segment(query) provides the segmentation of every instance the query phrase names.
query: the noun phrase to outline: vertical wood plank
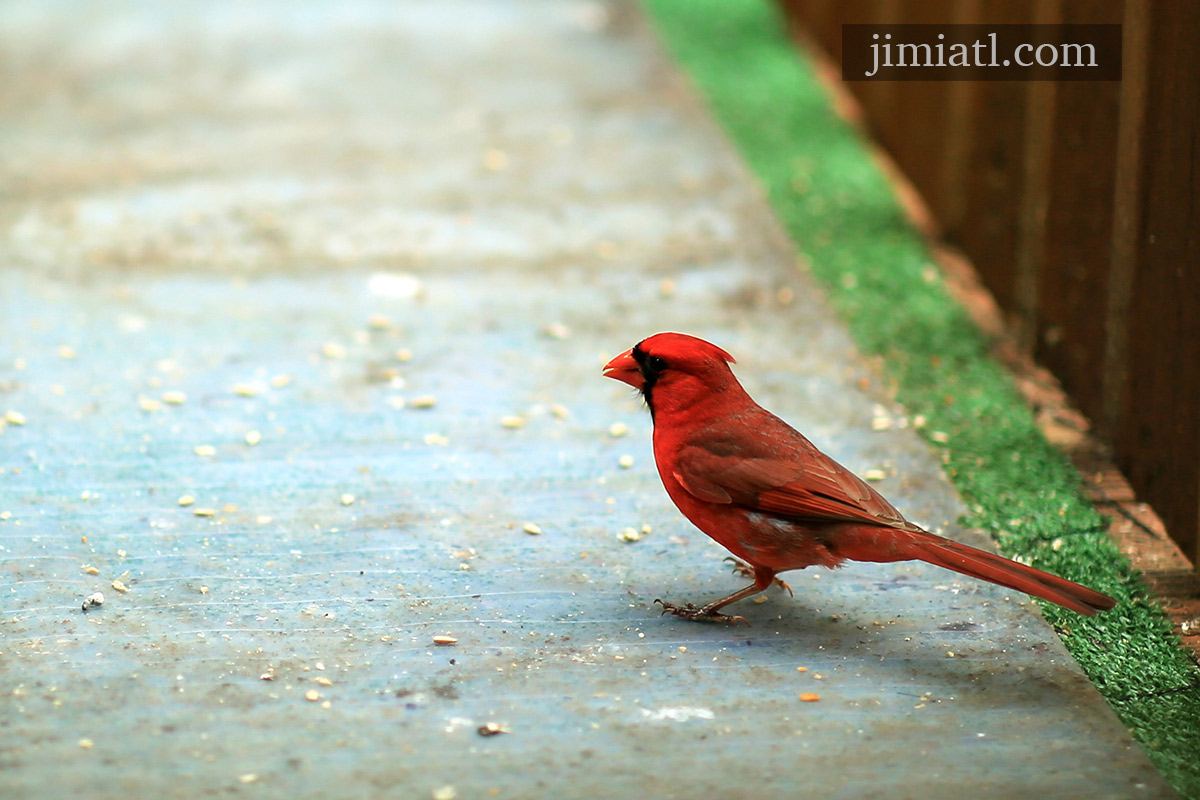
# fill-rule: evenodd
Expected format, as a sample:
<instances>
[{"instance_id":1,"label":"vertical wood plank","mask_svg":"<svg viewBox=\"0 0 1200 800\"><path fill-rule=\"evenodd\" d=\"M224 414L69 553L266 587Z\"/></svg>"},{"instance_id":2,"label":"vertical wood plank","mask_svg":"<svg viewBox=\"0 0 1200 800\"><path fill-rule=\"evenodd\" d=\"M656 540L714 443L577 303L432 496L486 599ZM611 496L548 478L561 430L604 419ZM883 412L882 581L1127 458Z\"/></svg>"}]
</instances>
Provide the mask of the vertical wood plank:
<instances>
[{"instance_id":1,"label":"vertical wood plank","mask_svg":"<svg viewBox=\"0 0 1200 800\"><path fill-rule=\"evenodd\" d=\"M1122 84L1117 82L1065 82L1058 85L1055 120L1051 130L1052 166L1044 242L1045 261L1038 275L1038 332L1034 356L1059 377L1065 388L1087 418L1100 423L1103 415L1103 393L1108 287L1106 277L1112 243L1119 101ZM1124 13L1122 4L1069 1L1064 4L1064 23L1120 24ZM1126 61L1126 81L1138 81Z\"/></svg>"},{"instance_id":2,"label":"vertical wood plank","mask_svg":"<svg viewBox=\"0 0 1200 800\"><path fill-rule=\"evenodd\" d=\"M1057 81L1029 81L1026 92L1025 125L1023 143L1023 160L1017 222L1018 236L1014 281L1014 332L1019 348L1031 353L1036 339L1039 298L1038 272L1043 269L1045 256L1046 222L1050 191L1052 156L1052 135L1056 117ZM1043 0L1034 7L1034 24L1055 25L1061 23L1062 11L1059 0Z\"/></svg>"},{"instance_id":3,"label":"vertical wood plank","mask_svg":"<svg viewBox=\"0 0 1200 800\"><path fill-rule=\"evenodd\" d=\"M980 82L973 96L971 111L973 134L964 187L965 204L961 229L949 239L968 254L984 282L1002 308L1011 313L1015 306L1020 197L1024 174L1023 165L1029 82ZM1029 23L1033 16L1031 1L984 0L979 8L983 23Z\"/></svg>"},{"instance_id":4,"label":"vertical wood plank","mask_svg":"<svg viewBox=\"0 0 1200 800\"><path fill-rule=\"evenodd\" d=\"M1142 498L1155 506L1172 536L1196 564L1200 551L1197 523L1200 518L1200 168L1200 62L1193 51L1200 32L1200 5L1189 3L1147 4L1148 22L1141 143L1136 178L1138 198L1132 238L1132 274L1121 273L1128 284L1125 349L1127 380L1118 400L1117 460Z\"/></svg>"}]
</instances>

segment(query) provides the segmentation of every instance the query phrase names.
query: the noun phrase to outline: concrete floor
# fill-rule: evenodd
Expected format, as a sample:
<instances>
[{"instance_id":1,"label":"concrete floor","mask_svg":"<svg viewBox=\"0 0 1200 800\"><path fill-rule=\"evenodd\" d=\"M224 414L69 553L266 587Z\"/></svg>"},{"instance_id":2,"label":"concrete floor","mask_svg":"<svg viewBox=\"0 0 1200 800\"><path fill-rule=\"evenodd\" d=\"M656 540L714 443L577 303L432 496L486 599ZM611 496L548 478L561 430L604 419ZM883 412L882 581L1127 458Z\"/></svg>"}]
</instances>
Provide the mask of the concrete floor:
<instances>
[{"instance_id":1,"label":"concrete floor","mask_svg":"<svg viewBox=\"0 0 1200 800\"><path fill-rule=\"evenodd\" d=\"M921 565L864 565L788 576L797 592L737 606L752 628L703 625L657 616L653 598L706 601L739 587L718 547L676 515L652 468L649 419L626 387L599 376L605 359L658 329L684 329L733 351L749 391L855 470L885 469L880 488L912 519L978 542L953 524L963 508L924 444L862 383L869 373L791 253L745 170L650 36L636 6L621 2L277 2L156 4L98 1L0 5L0 413L11 412L0 436L0 788L3 798L256 795L325 797L957 797L1158 798L1170 793L1026 598ZM106 601L84 614L80 603L97 590Z\"/></svg>"}]
</instances>

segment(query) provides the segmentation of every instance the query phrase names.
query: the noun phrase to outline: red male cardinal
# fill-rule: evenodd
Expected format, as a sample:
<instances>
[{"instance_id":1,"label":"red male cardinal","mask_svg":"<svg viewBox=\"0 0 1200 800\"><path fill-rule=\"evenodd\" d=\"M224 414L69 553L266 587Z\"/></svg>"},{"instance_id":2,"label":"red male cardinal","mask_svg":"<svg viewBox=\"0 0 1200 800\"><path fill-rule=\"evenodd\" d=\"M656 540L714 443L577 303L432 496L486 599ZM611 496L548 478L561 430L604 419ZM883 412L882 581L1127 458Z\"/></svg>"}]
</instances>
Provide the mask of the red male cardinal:
<instances>
[{"instance_id":1,"label":"red male cardinal","mask_svg":"<svg viewBox=\"0 0 1200 800\"><path fill-rule=\"evenodd\" d=\"M659 473L670 498L691 522L750 566L755 583L700 608L660 602L666 611L690 620L746 621L741 617L718 613L724 606L763 591L777 581L776 573L817 564L834 569L847 559L872 562L919 560L1046 599L1085 616L1114 607L1114 599L1076 583L928 532L906 520L885 498L848 470L817 449L807 438L753 401L728 367L735 360L719 347L693 336L660 332L612 359L604 369L605 376L633 385L644 396L653 420L653 449Z\"/></svg>"}]
</instances>

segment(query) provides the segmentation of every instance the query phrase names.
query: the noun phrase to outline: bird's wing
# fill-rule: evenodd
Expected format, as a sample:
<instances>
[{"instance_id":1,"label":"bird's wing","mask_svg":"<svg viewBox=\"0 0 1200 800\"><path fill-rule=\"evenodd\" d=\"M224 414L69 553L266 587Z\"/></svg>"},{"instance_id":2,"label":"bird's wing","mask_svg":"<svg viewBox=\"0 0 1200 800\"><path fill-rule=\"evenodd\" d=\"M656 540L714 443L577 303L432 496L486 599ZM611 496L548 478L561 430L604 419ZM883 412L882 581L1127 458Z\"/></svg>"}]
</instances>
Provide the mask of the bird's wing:
<instances>
[{"instance_id":1,"label":"bird's wing","mask_svg":"<svg viewBox=\"0 0 1200 800\"><path fill-rule=\"evenodd\" d=\"M885 499L862 480L796 433L797 439L784 444L760 438L728 440L702 444L688 444L678 451L674 464L673 475L689 493L708 502L739 505L755 510L798 520L826 522L857 522L909 529L916 529Z\"/></svg>"}]
</instances>

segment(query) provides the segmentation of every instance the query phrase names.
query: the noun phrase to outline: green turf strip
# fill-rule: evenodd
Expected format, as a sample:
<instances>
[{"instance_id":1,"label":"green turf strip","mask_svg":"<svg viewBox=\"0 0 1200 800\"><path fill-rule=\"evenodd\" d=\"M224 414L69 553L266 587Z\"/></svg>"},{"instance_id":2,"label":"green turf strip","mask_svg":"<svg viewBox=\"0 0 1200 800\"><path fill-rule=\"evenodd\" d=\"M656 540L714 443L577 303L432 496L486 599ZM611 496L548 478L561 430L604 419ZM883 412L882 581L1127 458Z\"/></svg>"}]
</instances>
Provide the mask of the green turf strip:
<instances>
[{"instance_id":1,"label":"green turf strip","mask_svg":"<svg viewBox=\"0 0 1200 800\"><path fill-rule=\"evenodd\" d=\"M1083 496L1079 476L1065 457L1045 440L1007 371L989 356L986 338L948 293L920 235L905 220L889 185L872 160L859 134L835 114L805 55L789 41L776 8L767 0L644 0L662 40L691 77L763 185L775 211L865 353L880 355L908 413L928 418L924 433L945 432L946 470L973 513L962 523L990 530L1004 553L1110 594L1122 601L1116 609L1088 619L1043 602L1044 615L1168 780L1187 797L1200 798L1200 672L1172 634L1169 621L1106 533L1106 521Z\"/></svg>"}]
</instances>

